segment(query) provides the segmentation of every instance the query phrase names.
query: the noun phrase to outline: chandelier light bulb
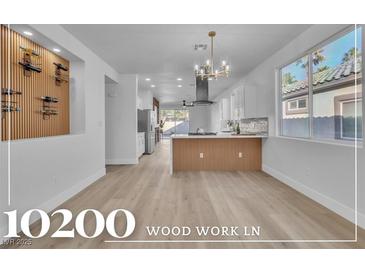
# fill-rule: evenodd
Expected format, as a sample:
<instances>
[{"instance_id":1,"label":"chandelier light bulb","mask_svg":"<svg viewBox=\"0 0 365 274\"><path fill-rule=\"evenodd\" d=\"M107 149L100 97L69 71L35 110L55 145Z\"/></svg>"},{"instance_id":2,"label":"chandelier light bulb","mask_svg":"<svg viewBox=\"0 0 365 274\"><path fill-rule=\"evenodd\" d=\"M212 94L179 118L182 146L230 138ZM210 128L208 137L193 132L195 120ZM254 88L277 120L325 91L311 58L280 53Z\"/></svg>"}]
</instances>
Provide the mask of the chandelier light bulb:
<instances>
[{"instance_id":1,"label":"chandelier light bulb","mask_svg":"<svg viewBox=\"0 0 365 274\"><path fill-rule=\"evenodd\" d=\"M222 62L222 66L226 66L226 61L224 59Z\"/></svg>"}]
</instances>

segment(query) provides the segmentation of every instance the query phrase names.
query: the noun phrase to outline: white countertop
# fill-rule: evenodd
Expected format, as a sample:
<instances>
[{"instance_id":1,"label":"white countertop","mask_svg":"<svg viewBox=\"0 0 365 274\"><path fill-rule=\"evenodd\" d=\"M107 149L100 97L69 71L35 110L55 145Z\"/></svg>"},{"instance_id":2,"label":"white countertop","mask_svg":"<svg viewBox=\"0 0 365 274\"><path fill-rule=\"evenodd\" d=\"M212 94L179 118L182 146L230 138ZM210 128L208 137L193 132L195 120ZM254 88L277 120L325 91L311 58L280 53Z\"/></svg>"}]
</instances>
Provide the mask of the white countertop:
<instances>
[{"instance_id":1,"label":"white countertop","mask_svg":"<svg viewBox=\"0 0 365 274\"><path fill-rule=\"evenodd\" d=\"M241 135L223 134L219 134L219 133L216 135L195 135L179 134L175 134L171 135L171 138L176 139L191 139L200 138L204 139L213 138L266 138L269 136L265 135Z\"/></svg>"}]
</instances>

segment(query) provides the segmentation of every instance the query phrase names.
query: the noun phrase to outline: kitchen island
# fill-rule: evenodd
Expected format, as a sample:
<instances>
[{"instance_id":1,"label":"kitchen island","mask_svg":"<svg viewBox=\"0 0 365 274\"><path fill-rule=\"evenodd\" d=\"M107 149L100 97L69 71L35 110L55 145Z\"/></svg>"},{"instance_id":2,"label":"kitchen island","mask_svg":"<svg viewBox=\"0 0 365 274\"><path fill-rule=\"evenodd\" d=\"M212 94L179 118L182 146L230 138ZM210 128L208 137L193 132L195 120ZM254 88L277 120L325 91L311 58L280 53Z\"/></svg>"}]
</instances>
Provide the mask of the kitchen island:
<instances>
[{"instance_id":1,"label":"kitchen island","mask_svg":"<svg viewBox=\"0 0 365 274\"><path fill-rule=\"evenodd\" d=\"M202 170L209 171L256 171L261 170L261 148L262 138L266 138L266 135L235 135L220 134L216 135L171 135L170 160L170 172L171 174L177 171L198 171Z\"/></svg>"}]
</instances>

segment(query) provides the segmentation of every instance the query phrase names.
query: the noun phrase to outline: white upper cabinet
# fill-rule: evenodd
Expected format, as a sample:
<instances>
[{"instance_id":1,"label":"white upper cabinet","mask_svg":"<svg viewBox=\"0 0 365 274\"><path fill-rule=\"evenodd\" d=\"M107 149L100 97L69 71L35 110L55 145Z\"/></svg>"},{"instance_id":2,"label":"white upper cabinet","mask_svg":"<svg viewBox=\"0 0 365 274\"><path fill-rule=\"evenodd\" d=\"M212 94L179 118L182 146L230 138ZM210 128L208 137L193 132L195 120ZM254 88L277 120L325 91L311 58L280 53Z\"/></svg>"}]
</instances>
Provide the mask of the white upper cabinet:
<instances>
[{"instance_id":1,"label":"white upper cabinet","mask_svg":"<svg viewBox=\"0 0 365 274\"><path fill-rule=\"evenodd\" d=\"M137 100L137 108L142 110L149 109L153 110L153 95L151 91L138 91Z\"/></svg>"},{"instance_id":2,"label":"white upper cabinet","mask_svg":"<svg viewBox=\"0 0 365 274\"><path fill-rule=\"evenodd\" d=\"M230 116L232 120L236 120L236 95L235 91L233 91L230 96Z\"/></svg>"},{"instance_id":3,"label":"white upper cabinet","mask_svg":"<svg viewBox=\"0 0 365 274\"><path fill-rule=\"evenodd\" d=\"M239 120L243 118L244 118L244 89L242 86L237 88L231 93L230 100L231 98L231 119L234 120Z\"/></svg>"},{"instance_id":4,"label":"white upper cabinet","mask_svg":"<svg viewBox=\"0 0 365 274\"><path fill-rule=\"evenodd\" d=\"M242 86L243 87L239 87L237 91L238 97L238 119L242 119L245 118L245 110L244 106L245 104L244 87Z\"/></svg>"},{"instance_id":5,"label":"white upper cabinet","mask_svg":"<svg viewBox=\"0 0 365 274\"><path fill-rule=\"evenodd\" d=\"M231 118L230 104L230 100L227 98L222 98L220 102L220 116L221 120L230 120Z\"/></svg>"},{"instance_id":6,"label":"white upper cabinet","mask_svg":"<svg viewBox=\"0 0 365 274\"><path fill-rule=\"evenodd\" d=\"M220 99L219 102L219 117L221 126L221 130L227 130L227 120L239 120L245 118L245 103L244 88L245 87L241 86L235 89L226 97Z\"/></svg>"}]
</instances>

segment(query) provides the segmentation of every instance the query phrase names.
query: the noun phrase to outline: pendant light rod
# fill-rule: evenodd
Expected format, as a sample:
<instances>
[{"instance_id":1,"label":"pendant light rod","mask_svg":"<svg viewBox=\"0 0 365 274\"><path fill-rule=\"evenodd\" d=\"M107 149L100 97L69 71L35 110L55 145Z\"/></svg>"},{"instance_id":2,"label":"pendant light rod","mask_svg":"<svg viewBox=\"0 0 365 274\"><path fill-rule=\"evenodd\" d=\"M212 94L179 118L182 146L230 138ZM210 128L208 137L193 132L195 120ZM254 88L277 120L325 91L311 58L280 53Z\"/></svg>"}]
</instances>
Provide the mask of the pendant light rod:
<instances>
[{"instance_id":1,"label":"pendant light rod","mask_svg":"<svg viewBox=\"0 0 365 274\"><path fill-rule=\"evenodd\" d=\"M208 35L211 39L211 52L210 57L211 67L210 65L211 70L210 73L213 74L214 68L213 52L213 44L214 44L213 40L216 34L216 32L212 31L211 30L208 34Z\"/></svg>"}]
</instances>

